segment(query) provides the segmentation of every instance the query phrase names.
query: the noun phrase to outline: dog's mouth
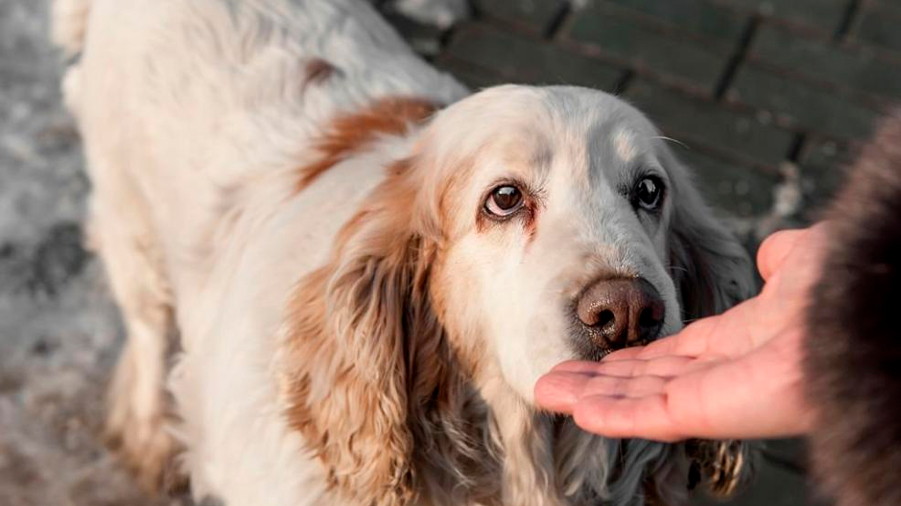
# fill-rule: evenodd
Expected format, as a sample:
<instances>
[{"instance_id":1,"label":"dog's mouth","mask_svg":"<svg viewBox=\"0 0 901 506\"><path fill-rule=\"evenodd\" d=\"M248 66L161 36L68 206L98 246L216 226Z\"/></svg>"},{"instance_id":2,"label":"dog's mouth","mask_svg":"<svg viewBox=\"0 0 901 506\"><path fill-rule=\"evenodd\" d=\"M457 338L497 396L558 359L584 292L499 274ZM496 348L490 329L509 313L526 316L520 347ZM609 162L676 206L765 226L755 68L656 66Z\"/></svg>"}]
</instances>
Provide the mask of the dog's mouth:
<instances>
[{"instance_id":1,"label":"dog's mouth","mask_svg":"<svg viewBox=\"0 0 901 506\"><path fill-rule=\"evenodd\" d=\"M608 355L615 350L610 350L602 349L595 347L594 349L582 351L579 352L578 355L581 360L595 362L599 362Z\"/></svg>"},{"instance_id":2,"label":"dog's mouth","mask_svg":"<svg viewBox=\"0 0 901 506\"><path fill-rule=\"evenodd\" d=\"M628 348L645 346L663 337L663 335L648 339L644 339L631 343L625 347L613 347L596 344L601 341L598 337L591 334L591 330L581 328L575 329L570 340L575 352L576 358L586 361L599 362L608 355L619 350Z\"/></svg>"}]
</instances>

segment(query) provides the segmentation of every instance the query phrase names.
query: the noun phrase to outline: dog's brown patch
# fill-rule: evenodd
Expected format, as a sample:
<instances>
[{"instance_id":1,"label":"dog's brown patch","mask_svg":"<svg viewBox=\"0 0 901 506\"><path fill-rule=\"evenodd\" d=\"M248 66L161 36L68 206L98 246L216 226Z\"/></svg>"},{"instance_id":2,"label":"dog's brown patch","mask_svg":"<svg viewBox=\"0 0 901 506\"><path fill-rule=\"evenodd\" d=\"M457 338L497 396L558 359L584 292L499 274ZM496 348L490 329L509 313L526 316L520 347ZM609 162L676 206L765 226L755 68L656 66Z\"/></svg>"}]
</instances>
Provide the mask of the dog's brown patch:
<instances>
[{"instance_id":1,"label":"dog's brown patch","mask_svg":"<svg viewBox=\"0 0 901 506\"><path fill-rule=\"evenodd\" d=\"M398 136L408 133L414 125L419 124L436 112L440 108L437 104L426 99L411 97L387 97L377 101L362 111L340 115L331 122L315 145L321 155L319 159L300 168L297 190L301 191L314 181L320 175L355 152L360 150L380 136Z\"/></svg>"}]
</instances>

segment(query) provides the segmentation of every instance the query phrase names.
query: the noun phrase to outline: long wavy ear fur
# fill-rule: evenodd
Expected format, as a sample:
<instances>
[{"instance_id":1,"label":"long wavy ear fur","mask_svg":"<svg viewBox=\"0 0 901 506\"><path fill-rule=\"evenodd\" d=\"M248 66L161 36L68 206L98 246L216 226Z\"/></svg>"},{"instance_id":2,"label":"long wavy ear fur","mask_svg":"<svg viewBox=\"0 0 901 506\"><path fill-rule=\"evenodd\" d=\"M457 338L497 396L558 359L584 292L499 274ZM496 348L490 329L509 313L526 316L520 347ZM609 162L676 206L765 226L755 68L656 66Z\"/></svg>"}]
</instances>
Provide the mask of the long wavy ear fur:
<instances>
[{"instance_id":1,"label":"long wavy ear fur","mask_svg":"<svg viewBox=\"0 0 901 506\"><path fill-rule=\"evenodd\" d=\"M399 164L381 187L375 190L367 204L340 233L330 261L323 267L305 277L297 287L289 307L288 326L283 344L285 387L289 424L303 434L309 446L327 468L331 485L356 503L376 505L404 505L413 501L413 434L408 420L412 406L421 406L421 398L433 395L444 368L435 362L440 353L423 353L423 349L434 351L442 337L442 330L430 306L427 283L434 253L434 246L420 233L410 211L415 198L415 185L410 184L405 164Z\"/></svg>"},{"instance_id":2,"label":"long wavy ear fur","mask_svg":"<svg viewBox=\"0 0 901 506\"><path fill-rule=\"evenodd\" d=\"M751 261L745 249L735 237L716 220L691 181L691 176L665 147L664 161L671 171L681 173L672 178L675 207L671 222L670 267L681 301L684 321L689 322L696 319L717 314L754 295L756 290ZM713 495L722 497L729 496L751 480L755 472L756 445L735 440L717 441L696 441L688 441L684 446L692 467L692 482L697 481Z\"/></svg>"},{"instance_id":3,"label":"long wavy ear fur","mask_svg":"<svg viewBox=\"0 0 901 506\"><path fill-rule=\"evenodd\" d=\"M684 320L688 321L719 313L754 295L755 287L751 261L745 249L736 238L717 221L691 182L692 177L667 149L663 159L671 171L680 173L678 177L672 177L675 206L671 221L671 238L670 251L671 273L680 295Z\"/></svg>"}]
</instances>

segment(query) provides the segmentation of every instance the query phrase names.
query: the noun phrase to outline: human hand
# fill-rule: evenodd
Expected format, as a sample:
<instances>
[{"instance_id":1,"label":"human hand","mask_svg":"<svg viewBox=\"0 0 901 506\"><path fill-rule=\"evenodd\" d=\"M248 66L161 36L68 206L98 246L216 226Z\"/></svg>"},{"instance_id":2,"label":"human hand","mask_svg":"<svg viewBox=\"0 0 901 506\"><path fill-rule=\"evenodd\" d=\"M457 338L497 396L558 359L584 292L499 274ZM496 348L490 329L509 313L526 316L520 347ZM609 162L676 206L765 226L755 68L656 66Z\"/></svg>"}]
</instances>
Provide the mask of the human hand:
<instances>
[{"instance_id":1,"label":"human hand","mask_svg":"<svg viewBox=\"0 0 901 506\"><path fill-rule=\"evenodd\" d=\"M560 364L539 380L535 388L536 402L546 409L573 415L576 423L585 430L609 437L623 438L632 437L664 441L698 438L716 439L773 437L799 435L810 429L812 413L803 401L801 361L807 293L819 274L819 265L826 239L825 225L817 225L808 229L778 232L765 240L758 253L758 266L765 285L761 293L722 314L695 321L677 334L642 347L629 348L612 353L599 362L570 361Z\"/></svg>"}]
</instances>

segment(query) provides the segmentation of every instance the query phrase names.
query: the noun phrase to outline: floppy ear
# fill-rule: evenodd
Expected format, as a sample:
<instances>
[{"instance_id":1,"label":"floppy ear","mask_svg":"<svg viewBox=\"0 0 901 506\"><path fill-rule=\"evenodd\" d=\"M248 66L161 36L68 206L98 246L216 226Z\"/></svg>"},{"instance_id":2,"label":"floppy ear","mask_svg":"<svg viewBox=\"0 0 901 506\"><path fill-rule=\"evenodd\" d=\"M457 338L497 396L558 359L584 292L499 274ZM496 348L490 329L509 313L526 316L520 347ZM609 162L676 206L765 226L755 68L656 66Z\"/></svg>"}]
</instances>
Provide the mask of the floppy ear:
<instances>
[{"instance_id":1,"label":"floppy ear","mask_svg":"<svg viewBox=\"0 0 901 506\"><path fill-rule=\"evenodd\" d=\"M755 284L751 261L745 249L733 235L715 219L713 213L703 201L693 182L690 172L677 161L667 149L666 162L672 174L674 210L671 218L670 261L671 274L680 295L684 321L688 321L719 313L755 294Z\"/></svg>"},{"instance_id":2,"label":"floppy ear","mask_svg":"<svg viewBox=\"0 0 901 506\"><path fill-rule=\"evenodd\" d=\"M746 250L732 234L716 221L712 212L703 201L693 182L690 172L677 161L667 150L664 160L673 175L673 196L675 205L671 221L670 270L681 299L684 320L688 321L720 313L755 294L755 284L752 264ZM704 489L715 497L729 497L751 480L755 473L758 443L733 440L695 440L682 443L695 475L690 481L700 481Z\"/></svg>"},{"instance_id":3,"label":"floppy ear","mask_svg":"<svg viewBox=\"0 0 901 506\"><path fill-rule=\"evenodd\" d=\"M407 178L407 164L400 164L381 186L375 189L363 209L339 233L332 256L326 265L300 280L289 307L288 326L281 344L288 423L302 433L309 449L315 453L329 472L330 484L358 504L387 505L407 504L413 500L411 459L413 450L413 436L408 419L422 397L432 395L441 367L434 364L428 374L421 374L422 355L437 356L432 352L444 335L429 302L428 277L435 251L434 242L422 237L418 220L410 216L415 197L414 187Z\"/></svg>"}]
</instances>

